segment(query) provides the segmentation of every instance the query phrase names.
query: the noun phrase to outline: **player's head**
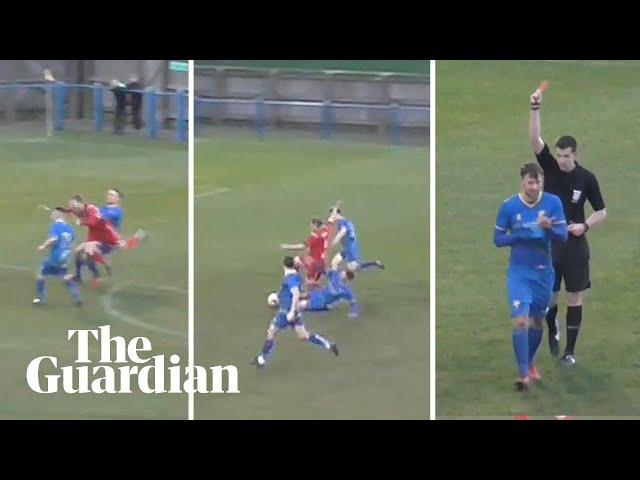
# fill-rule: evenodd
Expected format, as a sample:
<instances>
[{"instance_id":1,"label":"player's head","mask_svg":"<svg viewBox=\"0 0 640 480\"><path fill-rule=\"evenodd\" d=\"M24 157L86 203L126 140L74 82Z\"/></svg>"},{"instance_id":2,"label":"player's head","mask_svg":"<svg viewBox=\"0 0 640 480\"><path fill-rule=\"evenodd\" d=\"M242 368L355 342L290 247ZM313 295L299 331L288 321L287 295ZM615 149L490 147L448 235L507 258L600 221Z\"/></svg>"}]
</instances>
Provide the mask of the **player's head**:
<instances>
[{"instance_id":1,"label":"player's head","mask_svg":"<svg viewBox=\"0 0 640 480\"><path fill-rule=\"evenodd\" d=\"M542 168L536 163L528 163L523 166L520 171L522 192L528 200L533 201L537 200L543 188L544 177Z\"/></svg>"},{"instance_id":2,"label":"player's head","mask_svg":"<svg viewBox=\"0 0 640 480\"><path fill-rule=\"evenodd\" d=\"M334 223L338 220L342 218L341 208L332 207L329 211L329 215L328 220L329 223Z\"/></svg>"},{"instance_id":3,"label":"player's head","mask_svg":"<svg viewBox=\"0 0 640 480\"><path fill-rule=\"evenodd\" d=\"M111 205L115 205L119 204L123 197L123 195L121 191L117 188L112 188L107 191L106 203Z\"/></svg>"},{"instance_id":4,"label":"player's head","mask_svg":"<svg viewBox=\"0 0 640 480\"><path fill-rule=\"evenodd\" d=\"M295 265L295 261L293 257L291 256L285 256L283 260L283 265L284 267L289 269L293 269Z\"/></svg>"},{"instance_id":5,"label":"player's head","mask_svg":"<svg viewBox=\"0 0 640 480\"><path fill-rule=\"evenodd\" d=\"M561 170L566 171L572 170L575 166L575 162L577 158L577 142L575 138L571 136L562 136L557 139L555 146L556 148L555 157Z\"/></svg>"},{"instance_id":6,"label":"player's head","mask_svg":"<svg viewBox=\"0 0 640 480\"><path fill-rule=\"evenodd\" d=\"M311 226L314 231L321 228L324 224L323 220L319 218L312 218L311 221Z\"/></svg>"},{"instance_id":7,"label":"player's head","mask_svg":"<svg viewBox=\"0 0 640 480\"><path fill-rule=\"evenodd\" d=\"M77 212L81 211L84 207L84 202L83 198L79 195L74 195L69 201L69 207L72 211Z\"/></svg>"},{"instance_id":8,"label":"player's head","mask_svg":"<svg viewBox=\"0 0 640 480\"><path fill-rule=\"evenodd\" d=\"M52 221L65 220L66 211L64 208L60 207L55 207L51 212L51 219Z\"/></svg>"}]
</instances>

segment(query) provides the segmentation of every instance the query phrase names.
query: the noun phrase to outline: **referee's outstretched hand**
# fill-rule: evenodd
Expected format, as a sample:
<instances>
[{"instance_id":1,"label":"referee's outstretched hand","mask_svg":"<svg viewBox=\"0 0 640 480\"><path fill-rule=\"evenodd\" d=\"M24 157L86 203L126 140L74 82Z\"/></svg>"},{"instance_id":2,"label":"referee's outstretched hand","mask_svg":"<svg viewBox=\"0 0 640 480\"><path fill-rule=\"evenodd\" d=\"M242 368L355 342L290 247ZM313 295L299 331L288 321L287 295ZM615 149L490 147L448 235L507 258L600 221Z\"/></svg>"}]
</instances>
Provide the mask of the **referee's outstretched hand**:
<instances>
[{"instance_id":1,"label":"referee's outstretched hand","mask_svg":"<svg viewBox=\"0 0 640 480\"><path fill-rule=\"evenodd\" d=\"M538 103L538 104L542 102L542 92L538 89L536 89L534 93L530 96L530 102L533 103Z\"/></svg>"}]
</instances>

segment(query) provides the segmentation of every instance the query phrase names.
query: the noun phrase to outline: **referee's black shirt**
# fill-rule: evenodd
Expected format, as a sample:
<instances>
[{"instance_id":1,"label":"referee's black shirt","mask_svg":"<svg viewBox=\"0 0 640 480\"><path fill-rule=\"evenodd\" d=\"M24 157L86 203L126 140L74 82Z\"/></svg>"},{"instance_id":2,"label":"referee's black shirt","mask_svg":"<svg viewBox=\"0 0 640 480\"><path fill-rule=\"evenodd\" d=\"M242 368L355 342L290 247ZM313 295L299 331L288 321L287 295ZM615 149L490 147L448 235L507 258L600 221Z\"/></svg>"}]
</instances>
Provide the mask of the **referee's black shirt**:
<instances>
[{"instance_id":1,"label":"referee's black shirt","mask_svg":"<svg viewBox=\"0 0 640 480\"><path fill-rule=\"evenodd\" d=\"M544 190L560 197L563 205L567 224L578 223L584 223L586 218L584 208L585 202L588 200L595 212L604 209L605 205L596 176L591 172L577 163L574 169L569 172L563 172L550 152L548 145L545 143L543 150L536 157L544 172ZM569 237L574 237L570 233Z\"/></svg>"}]
</instances>

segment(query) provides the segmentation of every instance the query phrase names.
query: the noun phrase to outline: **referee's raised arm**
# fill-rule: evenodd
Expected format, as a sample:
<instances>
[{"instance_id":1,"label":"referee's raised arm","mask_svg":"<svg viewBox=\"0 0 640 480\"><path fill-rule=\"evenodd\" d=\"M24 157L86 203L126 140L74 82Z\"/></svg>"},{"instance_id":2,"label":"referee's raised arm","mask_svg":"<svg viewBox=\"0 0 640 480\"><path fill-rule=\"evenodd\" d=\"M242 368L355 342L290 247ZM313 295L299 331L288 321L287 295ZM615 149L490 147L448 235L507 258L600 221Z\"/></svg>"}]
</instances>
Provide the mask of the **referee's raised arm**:
<instances>
[{"instance_id":1,"label":"referee's raised arm","mask_svg":"<svg viewBox=\"0 0 640 480\"><path fill-rule=\"evenodd\" d=\"M538 88L530 97L531 111L530 116L529 133L531 145L534 152L537 155L541 153L545 144L541 136L540 115L540 106L542 102L542 93Z\"/></svg>"}]
</instances>

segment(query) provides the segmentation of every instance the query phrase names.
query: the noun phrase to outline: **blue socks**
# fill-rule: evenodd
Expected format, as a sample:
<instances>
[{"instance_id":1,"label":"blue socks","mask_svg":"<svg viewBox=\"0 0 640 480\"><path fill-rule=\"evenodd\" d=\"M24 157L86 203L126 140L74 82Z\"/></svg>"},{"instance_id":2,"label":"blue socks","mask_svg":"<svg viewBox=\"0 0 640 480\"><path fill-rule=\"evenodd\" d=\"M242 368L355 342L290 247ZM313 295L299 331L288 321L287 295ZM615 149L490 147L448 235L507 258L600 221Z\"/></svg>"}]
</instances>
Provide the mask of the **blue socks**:
<instances>
[{"instance_id":1,"label":"blue socks","mask_svg":"<svg viewBox=\"0 0 640 480\"><path fill-rule=\"evenodd\" d=\"M528 331L529 351L528 362L530 364L534 363L534 359L537 351L542 339L543 333L542 328L538 328L530 327Z\"/></svg>"},{"instance_id":2,"label":"blue socks","mask_svg":"<svg viewBox=\"0 0 640 480\"><path fill-rule=\"evenodd\" d=\"M272 352L275 344L275 339L270 340L268 339L264 342L262 350L262 356L265 361L265 362Z\"/></svg>"},{"instance_id":3,"label":"blue socks","mask_svg":"<svg viewBox=\"0 0 640 480\"><path fill-rule=\"evenodd\" d=\"M65 283L66 289L68 289L72 297L73 301L77 304L81 303L81 299L80 292L77 285L74 281L70 280L65 281Z\"/></svg>"},{"instance_id":4,"label":"blue socks","mask_svg":"<svg viewBox=\"0 0 640 480\"><path fill-rule=\"evenodd\" d=\"M331 346L330 342L320 335L314 333L310 333L308 340L311 343L322 347L325 349L330 350Z\"/></svg>"},{"instance_id":5,"label":"blue socks","mask_svg":"<svg viewBox=\"0 0 640 480\"><path fill-rule=\"evenodd\" d=\"M529 342L529 335L527 329L521 328L514 328L512 336L513 346L520 376L522 379L528 375Z\"/></svg>"},{"instance_id":6,"label":"blue socks","mask_svg":"<svg viewBox=\"0 0 640 480\"><path fill-rule=\"evenodd\" d=\"M371 268L377 268L381 269L382 267L377 263L379 262L363 262L359 267L360 270L365 270Z\"/></svg>"},{"instance_id":7,"label":"blue socks","mask_svg":"<svg viewBox=\"0 0 640 480\"><path fill-rule=\"evenodd\" d=\"M46 299L46 283L45 279L37 279L36 285L37 295L41 302L42 303L44 303Z\"/></svg>"}]
</instances>

